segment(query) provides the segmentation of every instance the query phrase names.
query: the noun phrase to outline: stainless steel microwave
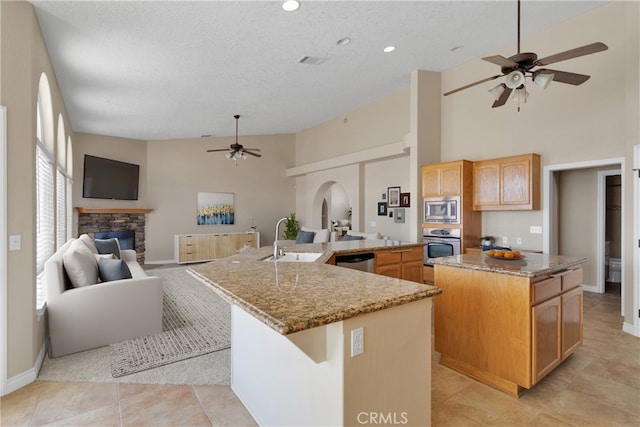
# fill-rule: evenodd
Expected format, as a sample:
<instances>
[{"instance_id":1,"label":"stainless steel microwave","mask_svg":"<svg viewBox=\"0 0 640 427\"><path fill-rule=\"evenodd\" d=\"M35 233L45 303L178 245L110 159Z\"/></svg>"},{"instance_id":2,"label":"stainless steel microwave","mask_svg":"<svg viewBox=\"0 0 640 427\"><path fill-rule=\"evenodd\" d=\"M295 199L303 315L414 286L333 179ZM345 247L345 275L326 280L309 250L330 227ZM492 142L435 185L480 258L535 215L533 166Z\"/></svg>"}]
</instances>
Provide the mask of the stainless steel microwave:
<instances>
[{"instance_id":1,"label":"stainless steel microwave","mask_svg":"<svg viewBox=\"0 0 640 427\"><path fill-rule=\"evenodd\" d=\"M460 196L449 196L447 197L440 197L424 198L424 223L437 223L460 224Z\"/></svg>"}]
</instances>

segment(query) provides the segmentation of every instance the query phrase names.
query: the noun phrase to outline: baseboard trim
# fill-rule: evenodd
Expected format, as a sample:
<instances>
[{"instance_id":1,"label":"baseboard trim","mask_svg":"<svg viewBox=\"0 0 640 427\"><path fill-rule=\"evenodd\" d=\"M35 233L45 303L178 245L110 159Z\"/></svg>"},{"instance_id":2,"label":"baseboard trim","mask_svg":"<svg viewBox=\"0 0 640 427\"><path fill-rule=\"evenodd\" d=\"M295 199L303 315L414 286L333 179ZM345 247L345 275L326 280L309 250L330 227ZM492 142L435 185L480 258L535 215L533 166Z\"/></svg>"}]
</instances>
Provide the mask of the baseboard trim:
<instances>
[{"instance_id":1,"label":"baseboard trim","mask_svg":"<svg viewBox=\"0 0 640 427\"><path fill-rule=\"evenodd\" d=\"M635 334L635 329L633 324L627 322L623 322L623 332L625 332L634 336L639 336Z\"/></svg>"},{"instance_id":2,"label":"baseboard trim","mask_svg":"<svg viewBox=\"0 0 640 427\"><path fill-rule=\"evenodd\" d=\"M583 291L595 293L602 293L598 291L598 287L596 285L592 285L584 284L582 285Z\"/></svg>"},{"instance_id":3,"label":"baseboard trim","mask_svg":"<svg viewBox=\"0 0 640 427\"><path fill-rule=\"evenodd\" d=\"M178 262L174 259L169 259L171 260L155 260L153 261L145 260L145 264L155 265L170 264L175 264Z\"/></svg>"},{"instance_id":4,"label":"baseboard trim","mask_svg":"<svg viewBox=\"0 0 640 427\"><path fill-rule=\"evenodd\" d=\"M47 345L45 341L41 347L40 351L37 358L34 366L30 369L12 377L7 379L7 384L6 395L21 388L35 381L41 368L45 358L47 350Z\"/></svg>"}]
</instances>

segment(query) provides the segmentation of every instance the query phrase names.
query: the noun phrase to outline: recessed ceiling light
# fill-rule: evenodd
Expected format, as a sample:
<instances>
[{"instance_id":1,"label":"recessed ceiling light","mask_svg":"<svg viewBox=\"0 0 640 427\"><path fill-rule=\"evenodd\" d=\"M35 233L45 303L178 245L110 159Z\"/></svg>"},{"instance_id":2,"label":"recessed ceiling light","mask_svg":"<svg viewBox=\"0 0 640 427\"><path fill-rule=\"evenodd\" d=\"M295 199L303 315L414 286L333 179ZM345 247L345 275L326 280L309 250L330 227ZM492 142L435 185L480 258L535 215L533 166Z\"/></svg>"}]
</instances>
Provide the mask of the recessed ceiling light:
<instances>
[{"instance_id":1,"label":"recessed ceiling light","mask_svg":"<svg viewBox=\"0 0 640 427\"><path fill-rule=\"evenodd\" d=\"M293 0L287 0L289 1L285 1L282 5L283 10L290 12L297 10L300 6L300 5L299 1Z\"/></svg>"},{"instance_id":2,"label":"recessed ceiling light","mask_svg":"<svg viewBox=\"0 0 640 427\"><path fill-rule=\"evenodd\" d=\"M336 42L337 45L342 46L349 44L351 41L351 39L349 37L345 37L340 39Z\"/></svg>"},{"instance_id":3,"label":"recessed ceiling light","mask_svg":"<svg viewBox=\"0 0 640 427\"><path fill-rule=\"evenodd\" d=\"M460 46L456 46L452 48L451 47L451 52L455 52L463 49L465 47L462 45L458 45Z\"/></svg>"},{"instance_id":4,"label":"recessed ceiling light","mask_svg":"<svg viewBox=\"0 0 640 427\"><path fill-rule=\"evenodd\" d=\"M397 47L390 45L392 46L388 46L383 49L384 52L387 53L393 52L396 48Z\"/></svg>"}]
</instances>

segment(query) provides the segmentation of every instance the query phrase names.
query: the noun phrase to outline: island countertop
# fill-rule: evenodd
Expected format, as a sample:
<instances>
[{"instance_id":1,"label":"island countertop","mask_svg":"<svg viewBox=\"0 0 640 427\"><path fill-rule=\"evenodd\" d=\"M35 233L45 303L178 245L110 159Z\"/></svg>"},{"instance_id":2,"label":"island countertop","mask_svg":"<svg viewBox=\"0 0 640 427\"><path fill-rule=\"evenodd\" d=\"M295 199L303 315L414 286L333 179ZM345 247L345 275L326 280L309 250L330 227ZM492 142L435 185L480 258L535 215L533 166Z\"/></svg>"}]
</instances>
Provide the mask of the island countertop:
<instances>
[{"instance_id":1,"label":"island countertop","mask_svg":"<svg viewBox=\"0 0 640 427\"><path fill-rule=\"evenodd\" d=\"M438 287L325 264L334 255L368 252L383 249L422 246L422 243L407 243L392 241L366 239L355 241L345 241L317 244L284 244L279 247L291 252L323 252L316 262L281 262L265 261L273 252L273 247L263 247L226 258L190 267L189 272L210 286L226 300L242 308L279 333L285 335L343 320L363 314L381 310L434 296L442 292Z\"/></svg>"},{"instance_id":2,"label":"island countertop","mask_svg":"<svg viewBox=\"0 0 640 427\"><path fill-rule=\"evenodd\" d=\"M567 256L543 254L527 252L523 252L524 258L517 260L511 260L495 259L490 257L484 252L482 253L466 254L448 257L436 258L431 260L432 264L492 272L526 277L531 278L545 274L553 273L579 265L586 262L586 258L571 257Z\"/></svg>"}]
</instances>

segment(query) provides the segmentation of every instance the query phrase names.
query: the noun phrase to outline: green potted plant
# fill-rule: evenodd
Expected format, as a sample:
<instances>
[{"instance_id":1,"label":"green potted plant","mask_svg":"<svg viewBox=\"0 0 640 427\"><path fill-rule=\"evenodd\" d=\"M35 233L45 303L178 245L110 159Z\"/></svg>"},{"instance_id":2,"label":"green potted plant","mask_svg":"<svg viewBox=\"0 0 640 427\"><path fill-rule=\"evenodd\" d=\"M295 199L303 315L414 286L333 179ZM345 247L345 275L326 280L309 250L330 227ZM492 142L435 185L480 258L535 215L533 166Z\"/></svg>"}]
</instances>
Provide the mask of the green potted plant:
<instances>
[{"instance_id":1,"label":"green potted plant","mask_svg":"<svg viewBox=\"0 0 640 427\"><path fill-rule=\"evenodd\" d=\"M479 242L481 246L493 246L494 242L495 244L495 239L494 237L490 235L486 235L479 238Z\"/></svg>"},{"instance_id":2,"label":"green potted plant","mask_svg":"<svg viewBox=\"0 0 640 427\"><path fill-rule=\"evenodd\" d=\"M299 229L299 222L297 221L295 213L291 213L287 218L284 223L285 227L284 232L284 236L286 240L295 240L297 236Z\"/></svg>"}]
</instances>

